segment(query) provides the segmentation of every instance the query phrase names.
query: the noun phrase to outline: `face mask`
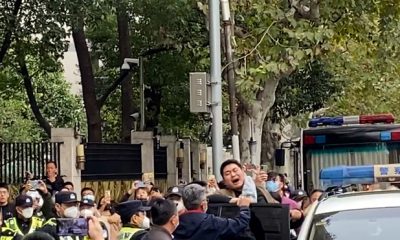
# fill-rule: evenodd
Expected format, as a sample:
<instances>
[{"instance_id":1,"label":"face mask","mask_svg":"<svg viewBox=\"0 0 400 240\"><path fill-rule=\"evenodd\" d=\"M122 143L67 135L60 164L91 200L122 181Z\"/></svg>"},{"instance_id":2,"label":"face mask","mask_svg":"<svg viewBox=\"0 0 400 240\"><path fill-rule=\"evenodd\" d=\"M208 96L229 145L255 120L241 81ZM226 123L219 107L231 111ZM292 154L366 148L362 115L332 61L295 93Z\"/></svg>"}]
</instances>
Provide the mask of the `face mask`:
<instances>
[{"instance_id":1,"label":"face mask","mask_svg":"<svg viewBox=\"0 0 400 240\"><path fill-rule=\"evenodd\" d=\"M184 205L182 201L178 201L177 204L177 210L178 212L185 211L186 210Z\"/></svg>"},{"instance_id":2,"label":"face mask","mask_svg":"<svg viewBox=\"0 0 400 240\"><path fill-rule=\"evenodd\" d=\"M79 215L79 211L78 207L74 206L72 207L70 207L64 210L64 216L67 218L77 218Z\"/></svg>"},{"instance_id":3,"label":"face mask","mask_svg":"<svg viewBox=\"0 0 400 240\"><path fill-rule=\"evenodd\" d=\"M30 208L26 208L22 210L22 215L25 219L29 219L32 218L33 214L33 207L28 207Z\"/></svg>"},{"instance_id":4,"label":"face mask","mask_svg":"<svg viewBox=\"0 0 400 240\"><path fill-rule=\"evenodd\" d=\"M84 209L80 211L80 215L81 217L88 218L94 216L94 214L92 210L88 209Z\"/></svg>"},{"instance_id":5,"label":"face mask","mask_svg":"<svg viewBox=\"0 0 400 240\"><path fill-rule=\"evenodd\" d=\"M278 192L280 189L279 183L274 181L267 181L266 184L266 188L269 192L274 193L274 192Z\"/></svg>"},{"instance_id":6,"label":"face mask","mask_svg":"<svg viewBox=\"0 0 400 240\"><path fill-rule=\"evenodd\" d=\"M95 201L95 196L90 194L91 195L87 195L83 196L83 199L89 199L87 200Z\"/></svg>"},{"instance_id":7,"label":"face mask","mask_svg":"<svg viewBox=\"0 0 400 240\"><path fill-rule=\"evenodd\" d=\"M145 216L141 224L140 228L145 229L149 229L150 227L150 220L149 218Z\"/></svg>"}]
</instances>

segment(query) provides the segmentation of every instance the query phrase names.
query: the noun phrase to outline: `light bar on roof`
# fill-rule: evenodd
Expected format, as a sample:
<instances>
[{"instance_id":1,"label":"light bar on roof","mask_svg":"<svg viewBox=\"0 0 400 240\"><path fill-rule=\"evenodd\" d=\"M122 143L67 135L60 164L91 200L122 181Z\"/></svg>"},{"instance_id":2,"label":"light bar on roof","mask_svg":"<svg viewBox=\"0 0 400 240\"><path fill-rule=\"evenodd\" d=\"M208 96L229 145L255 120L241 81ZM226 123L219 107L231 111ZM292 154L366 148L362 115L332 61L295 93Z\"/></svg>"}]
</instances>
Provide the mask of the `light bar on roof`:
<instances>
[{"instance_id":1,"label":"light bar on roof","mask_svg":"<svg viewBox=\"0 0 400 240\"><path fill-rule=\"evenodd\" d=\"M389 124L394 123L395 117L391 114L377 114L375 115L370 115L350 116L328 117L324 117L311 119L308 123L309 127L328 126L339 126L353 124L371 124L382 123Z\"/></svg>"}]
</instances>

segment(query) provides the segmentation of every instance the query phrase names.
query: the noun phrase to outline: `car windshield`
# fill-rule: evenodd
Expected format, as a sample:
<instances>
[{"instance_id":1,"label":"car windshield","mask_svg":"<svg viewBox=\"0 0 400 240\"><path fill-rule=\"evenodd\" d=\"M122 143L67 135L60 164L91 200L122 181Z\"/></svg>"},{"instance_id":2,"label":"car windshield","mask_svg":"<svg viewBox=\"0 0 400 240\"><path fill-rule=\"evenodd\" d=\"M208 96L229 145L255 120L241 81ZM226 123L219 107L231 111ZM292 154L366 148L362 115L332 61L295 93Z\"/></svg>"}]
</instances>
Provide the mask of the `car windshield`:
<instances>
[{"instance_id":1,"label":"car windshield","mask_svg":"<svg viewBox=\"0 0 400 240\"><path fill-rule=\"evenodd\" d=\"M400 220L400 208L375 208L373 209L369 209L353 210L317 215L315 217L310 235L310 240L340 240L361 239L365 240L390 239L398 239L398 224Z\"/></svg>"}]
</instances>

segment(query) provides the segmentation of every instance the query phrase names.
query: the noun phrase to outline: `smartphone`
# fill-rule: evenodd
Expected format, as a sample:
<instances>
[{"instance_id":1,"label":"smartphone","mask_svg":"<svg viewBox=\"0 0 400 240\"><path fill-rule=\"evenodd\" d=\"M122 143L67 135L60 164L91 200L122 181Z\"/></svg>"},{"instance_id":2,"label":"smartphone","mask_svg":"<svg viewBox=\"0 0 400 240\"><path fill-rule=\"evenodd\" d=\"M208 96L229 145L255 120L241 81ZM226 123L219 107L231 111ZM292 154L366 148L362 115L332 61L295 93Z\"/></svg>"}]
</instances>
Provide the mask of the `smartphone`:
<instances>
[{"instance_id":1,"label":"smartphone","mask_svg":"<svg viewBox=\"0 0 400 240\"><path fill-rule=\"evenodd\" d=\"M34 190L35 190L39 188L40 184L39 180L32 180L30 181L31 189Z\"/></svg>"},{"instance_id":2,"label":"smartphone","mask_svg":"<svg viewBox=\"0 0 400 240\"><path fill-rule=\"evenodd\" d=\"M266 165L261 165L260 167L262 171L267 172L268 172L268 166Z\"/></svg>"},{"instance_id":3,"label":"smartphone","mask_svg":"<svg viewBox=\"0 0 400 240\"><path fill-rule=\"evenodd\" d=\"M88 236L88 220L84 218L58 218L56 219L57 225L56 224L57 231L57 235L62 236Z\"/></svg>"},{"instance_id":4,"label":"smartphone","mask_svg":"<svg viewBox=\"0 0 400 240\"><path fill-rule=\"evenodd\" d=\"M107 199L111 198L111 191L110 190L106 190L105 193L105 198L109 198Z\"/></svg>"}]
</instances>

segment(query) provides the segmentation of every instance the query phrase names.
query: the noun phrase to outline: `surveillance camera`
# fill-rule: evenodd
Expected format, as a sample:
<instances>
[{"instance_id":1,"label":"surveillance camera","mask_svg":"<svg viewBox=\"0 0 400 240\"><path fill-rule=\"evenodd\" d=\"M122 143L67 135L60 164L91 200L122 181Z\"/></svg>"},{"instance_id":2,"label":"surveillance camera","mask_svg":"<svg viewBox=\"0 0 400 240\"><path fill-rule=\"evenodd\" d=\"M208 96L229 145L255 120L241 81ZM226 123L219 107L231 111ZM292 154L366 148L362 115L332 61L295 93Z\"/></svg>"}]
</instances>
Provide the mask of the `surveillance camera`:
<instances>
[{"instance_id":1,"label":"surveillance camera","mask_svg":"<svg viewBox=\"0 0 400 240\"><path fill-rule=\"evenodd\" d=\"M129 116L135 120L133 121L137 121L139 119L140 115L138 112L136 112L132 114Z\"/></svg>"}]
</instances>

